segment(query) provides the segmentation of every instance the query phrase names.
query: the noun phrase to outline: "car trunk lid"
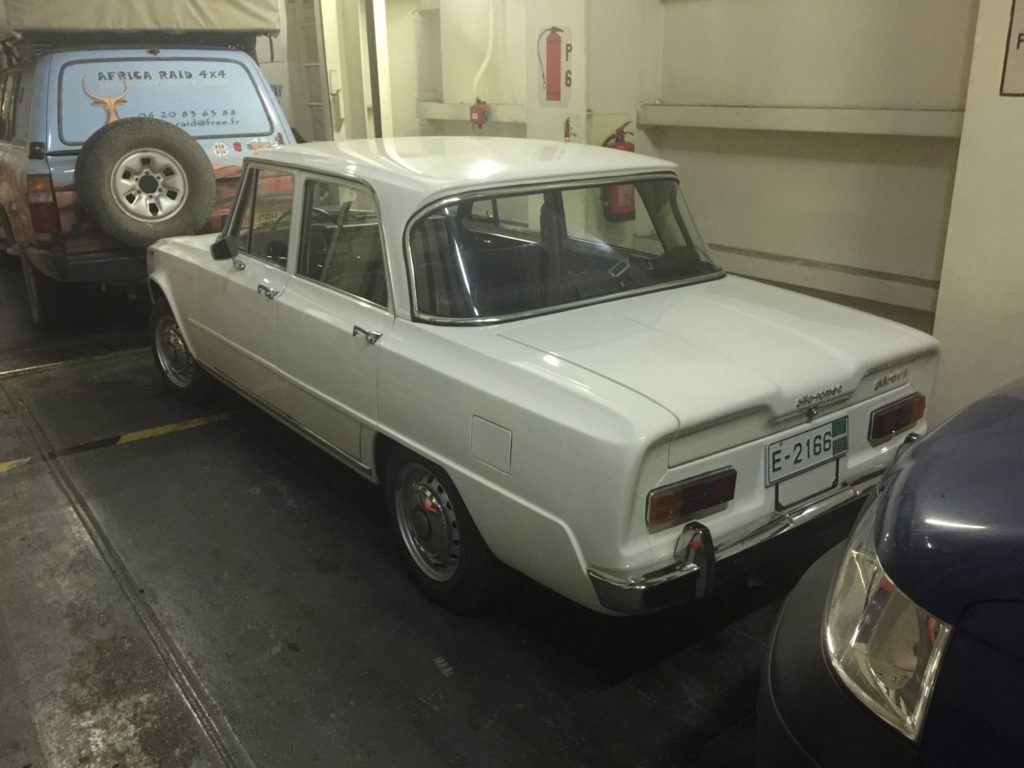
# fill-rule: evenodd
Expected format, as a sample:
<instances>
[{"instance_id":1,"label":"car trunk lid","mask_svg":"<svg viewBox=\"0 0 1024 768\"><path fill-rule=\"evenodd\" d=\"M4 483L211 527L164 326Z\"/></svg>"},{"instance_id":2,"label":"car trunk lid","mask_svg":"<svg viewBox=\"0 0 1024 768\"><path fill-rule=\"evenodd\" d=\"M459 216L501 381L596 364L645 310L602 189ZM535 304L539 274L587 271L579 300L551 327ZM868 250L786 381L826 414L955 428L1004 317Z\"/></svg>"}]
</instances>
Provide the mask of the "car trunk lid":
<instances>
[{"instance_id":1,"label":"car trunk lid","mask_svg":"<svg viewBox=\"0 0 1024 768\"><path fill-rule=\"evenodd\" d=\"M742 419L747 440L785 428L814 408L816 416L911 381L915 358L934 354L935 342L928 336L880 318L834 304L729 275L720 280L598 304L570 312L556 313L502 327L499 335L604 376L660 404L678 418L680 435L707 428L715 424Z\"/></svg>"}]
</instances>

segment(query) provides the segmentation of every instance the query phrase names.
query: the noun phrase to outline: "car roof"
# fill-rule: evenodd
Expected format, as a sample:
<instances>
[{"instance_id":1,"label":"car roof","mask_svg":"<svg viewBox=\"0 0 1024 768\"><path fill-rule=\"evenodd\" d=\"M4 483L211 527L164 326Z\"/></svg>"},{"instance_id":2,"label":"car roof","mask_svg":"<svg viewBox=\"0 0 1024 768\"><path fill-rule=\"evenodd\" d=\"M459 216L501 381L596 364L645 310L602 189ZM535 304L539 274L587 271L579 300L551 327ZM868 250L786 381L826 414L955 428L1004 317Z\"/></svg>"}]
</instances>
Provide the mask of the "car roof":
<instances>
[{"instance_id":1,"label":"car roof","mask_svg":"<svg viewBox=\"0 0 1024 768\"><path fill-rule=\"evenodd\" d=\"M257 158L365 180L380 193L383 188L424 201L463 190L552 181L677 171L676 164L661 159L595 146L542 140L478 136L474 137L409 137L308 143L258 152Z\"/></svg>"},{"instance_id":2,"label":"car roof","mask_svg":"<svg viewBox=\"0 0 1024 768\"><path fill-rule=\"evenodd\" d=\"M156 61L180 59L226 59L235 60L254 65L253 59L241 50L217 47L179 47L163 45L155 45L150 47L110 45L112 46L89 45L80 47L70 46L57 48L40 52L37 59L59 66L69 61L139 59Z\"/></svg>"}]
</instances>

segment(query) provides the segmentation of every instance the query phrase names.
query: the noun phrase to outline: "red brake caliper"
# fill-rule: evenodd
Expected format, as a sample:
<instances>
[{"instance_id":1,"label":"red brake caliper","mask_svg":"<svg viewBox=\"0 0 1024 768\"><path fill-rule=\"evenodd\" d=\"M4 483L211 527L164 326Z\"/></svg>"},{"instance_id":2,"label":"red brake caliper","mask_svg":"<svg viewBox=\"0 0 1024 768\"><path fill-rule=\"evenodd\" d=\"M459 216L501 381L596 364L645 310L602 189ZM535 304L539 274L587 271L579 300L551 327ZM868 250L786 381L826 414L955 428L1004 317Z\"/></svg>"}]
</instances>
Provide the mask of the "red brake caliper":
<instances>
[{"instance_id":1,"label":"red brake caliper","mask_svg":"<svg viewBox=\"0 0 1024 768\"><path fill-rule=\"evenodd\" d=\"M434 515L439 514L439 510L436 505L433 504L424 493L420 492L420 498L422 507L428 512Z\"/></svg>"}]
</instances>

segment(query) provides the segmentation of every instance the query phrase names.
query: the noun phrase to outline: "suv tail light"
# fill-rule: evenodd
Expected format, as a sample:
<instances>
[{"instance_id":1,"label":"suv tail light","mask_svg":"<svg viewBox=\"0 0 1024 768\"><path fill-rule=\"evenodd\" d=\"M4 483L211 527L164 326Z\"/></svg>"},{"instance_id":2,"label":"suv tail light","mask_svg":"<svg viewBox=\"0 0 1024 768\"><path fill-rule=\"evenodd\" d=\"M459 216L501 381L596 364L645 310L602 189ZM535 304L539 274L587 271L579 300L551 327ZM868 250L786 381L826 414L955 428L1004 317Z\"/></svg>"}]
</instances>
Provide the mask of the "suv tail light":
<instances>
[{"instance_id":1,"label":"suv tail light","mask_svg":"<svg viewBox=\"0 0 1024 768\"><path fill-rule=\"evenodd\" d=\"M649 494L647 504L647 524L653 528L660 528L675 524L693 516L700 512L728 502L734 498L737 472L730 467L711 472L671 485L654 490Z\"/></svg>"},{"instance_id":2,"label":"suv tail light","mask_svg":"<svg viewBox=\"0 0 1024 768\"><path fill-rule=\"evenodd\" d=\"M869 433L869 440L873 445L885 441L894 435L911 427L923 418L926 404L926 397L919 393L915 394L885 406L872 412L870 420Z\"/></svg>"},{"instance_id":3,"label":"suv tail light","mask_svg":"<svg viewBox=\"0 0 1024 768\"><path fill-rule=\"evenodd\" d=\"M60 231L59 211L56 204L50 176L46 174L30 174L26 178L30 216L33 228L38 234L52 234Z\"/></svg>"}]
</instances>

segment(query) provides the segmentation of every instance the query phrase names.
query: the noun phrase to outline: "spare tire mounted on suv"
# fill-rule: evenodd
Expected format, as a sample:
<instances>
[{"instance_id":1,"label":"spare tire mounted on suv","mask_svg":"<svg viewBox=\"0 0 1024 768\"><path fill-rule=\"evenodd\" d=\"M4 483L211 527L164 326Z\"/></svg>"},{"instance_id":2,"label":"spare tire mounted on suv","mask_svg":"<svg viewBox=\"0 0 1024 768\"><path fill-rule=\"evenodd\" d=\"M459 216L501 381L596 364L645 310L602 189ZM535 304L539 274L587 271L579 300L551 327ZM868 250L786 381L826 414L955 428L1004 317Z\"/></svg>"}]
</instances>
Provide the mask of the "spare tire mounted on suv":
<instances>
[{"instance_id":1,"label":"spare tire mounted on suv","mask_svg":"<svg viewBox=\"0 0 1024 768\"><path fill-rule=\"evenodd\" d=\"M115 121L96 131L83 145L76 163L75 182L79 201L83 209L98 227L117 239L132 246L144 247L163 237L197 234L208 229L209 216L215 201L215 179L210 160L196 141L176 125L152 118L134 117Z\"/></svg>"}]
</instances>

